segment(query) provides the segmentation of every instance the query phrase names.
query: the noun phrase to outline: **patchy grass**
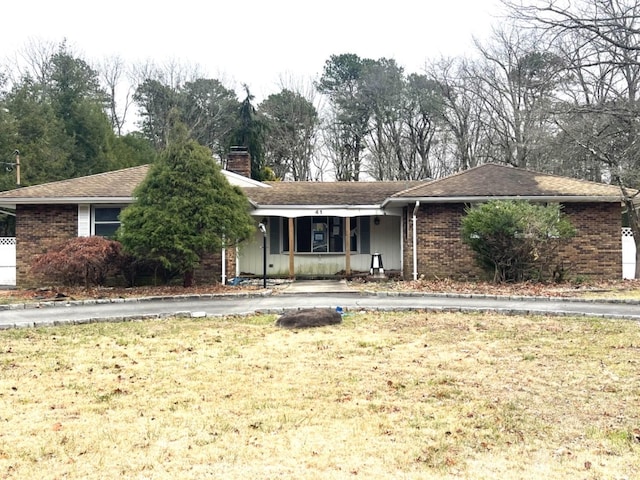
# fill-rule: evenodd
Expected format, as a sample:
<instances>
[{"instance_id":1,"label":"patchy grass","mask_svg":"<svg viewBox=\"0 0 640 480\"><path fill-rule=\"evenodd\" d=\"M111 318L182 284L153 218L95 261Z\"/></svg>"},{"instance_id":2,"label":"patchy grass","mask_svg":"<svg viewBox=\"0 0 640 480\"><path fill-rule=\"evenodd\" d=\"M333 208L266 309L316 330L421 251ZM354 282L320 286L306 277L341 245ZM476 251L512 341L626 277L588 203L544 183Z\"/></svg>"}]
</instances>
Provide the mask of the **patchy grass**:
<instances>
[{"instance_id":1,"label":"patchy grass","mask_svg":"<svg viewBox=\"0 0 640 480\"><path fill-rule=\"evenodd\" d=\"M600 291L585 292L578 296L581 298L590 299L605 299L628 300L640 300L640 288L611 288Z\"/></svg>"},{"instance_id":2,"label":"patchy grass","mask_svg":"<svg viewBox=\"0 0 640 480\"><path fill-rule=\"evenodd\" d=\"M636 478L640 477L640 325L632 321L512 316L417 313L397 314L348 314L343 325L299 331L276 329L273 316L215 319L176 319L0 331L0 478L100 479L104 478L171 479L226 478L334 479L351 478L511 478Z\"/></svg>"}]
</instances>

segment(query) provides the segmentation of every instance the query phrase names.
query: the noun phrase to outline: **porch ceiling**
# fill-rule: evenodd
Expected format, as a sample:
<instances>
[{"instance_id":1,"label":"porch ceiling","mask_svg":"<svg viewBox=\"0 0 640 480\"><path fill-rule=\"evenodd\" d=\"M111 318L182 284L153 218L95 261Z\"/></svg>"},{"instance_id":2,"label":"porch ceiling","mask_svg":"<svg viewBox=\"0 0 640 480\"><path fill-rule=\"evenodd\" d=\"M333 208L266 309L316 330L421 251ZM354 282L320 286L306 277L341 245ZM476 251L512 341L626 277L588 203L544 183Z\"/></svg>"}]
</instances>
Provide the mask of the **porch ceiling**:
<instances>
[{"instance_id":1,"label":"porch ceiling","mask_svg":"<svg viewBox=\"0 0 640 480\"><path fill-rule=\"evenodd\" d=\"M383 209L379 206L375 205L369 206L362 205L356 206L321 206L315 205L313 206L281 206L277 207L273 206L258 207L251 211L251 215L255 217L265 217L272 216L290 218L295 218L311 216L320 216L341 217L345 218L349 217L372 216L400 216L403 211L399 208L391 208Z\"/></svg>"}]
</instances>

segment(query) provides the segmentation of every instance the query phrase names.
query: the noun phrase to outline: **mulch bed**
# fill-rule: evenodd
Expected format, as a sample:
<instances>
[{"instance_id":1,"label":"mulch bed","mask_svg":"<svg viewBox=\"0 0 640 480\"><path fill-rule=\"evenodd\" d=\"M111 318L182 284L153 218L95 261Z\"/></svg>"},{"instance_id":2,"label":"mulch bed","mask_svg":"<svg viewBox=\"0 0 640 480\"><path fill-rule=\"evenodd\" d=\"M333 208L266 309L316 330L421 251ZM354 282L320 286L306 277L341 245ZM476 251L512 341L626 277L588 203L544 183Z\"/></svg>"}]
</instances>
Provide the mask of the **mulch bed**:
<instances>
[{"instance_id":1,"label":"mulch bed","mask_svg":"<svg viewBox=\"0 0 640 480\"><path fill-rule=\"evenodd\" d=\"M486 282L464 282L449 280L433 280L368 282L364 279L355 279L350 284L354 289L378 291L473 294L515 296L538 296L567 297L580 296L592 292L609 292L640 291L640 280L598 281L578 284L566 283L539 283L529 282L514 284L497 284ZM256 292L262 291L261 284L242 284L238 286L226 286L215 284L185 288L181 286L152 286L128 288L98 287L87 289L80 287L46 287L34 289L17 289L0 291L0 301L11 302L63 301L70 300L122 298L209 294L226 294ZM280 288L278 284L274 287L268 284L268 288Z\"/></svg>"}]
</instances>

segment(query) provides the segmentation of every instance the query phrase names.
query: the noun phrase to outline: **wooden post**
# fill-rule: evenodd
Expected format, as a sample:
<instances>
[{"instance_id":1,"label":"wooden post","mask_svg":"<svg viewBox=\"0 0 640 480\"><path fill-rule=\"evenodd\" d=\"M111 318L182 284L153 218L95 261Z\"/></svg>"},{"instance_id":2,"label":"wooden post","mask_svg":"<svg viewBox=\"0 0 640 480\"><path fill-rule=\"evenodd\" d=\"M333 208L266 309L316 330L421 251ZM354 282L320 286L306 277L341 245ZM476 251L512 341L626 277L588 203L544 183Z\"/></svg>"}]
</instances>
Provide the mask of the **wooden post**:
<instances>
[{"instance_id":1,"label":"wooden post","mask_svg":"<svg viewBox=\"0 0 640 480\"><path fill-rule=\"evenodd\" d=\"M344 218L345 244L345 273L346 277L350 277L351 273L350 256L350 249L351 243L350 238L351 234L350 225L350 218L346 217Z\"/></svg>"},{"instance_id":2,"label":"wooden post","mask_svg":"<svg viewBox=\"0 0 640 480\"><path fill-rule=\"evenodd\" d=\"M295 279L295 265L294 258L295 254L294 247L295 243L294 240L295 236L294 227L294 218L288 218L289 244L289 275L290 279Z\"/></svg>"}]
</instances>

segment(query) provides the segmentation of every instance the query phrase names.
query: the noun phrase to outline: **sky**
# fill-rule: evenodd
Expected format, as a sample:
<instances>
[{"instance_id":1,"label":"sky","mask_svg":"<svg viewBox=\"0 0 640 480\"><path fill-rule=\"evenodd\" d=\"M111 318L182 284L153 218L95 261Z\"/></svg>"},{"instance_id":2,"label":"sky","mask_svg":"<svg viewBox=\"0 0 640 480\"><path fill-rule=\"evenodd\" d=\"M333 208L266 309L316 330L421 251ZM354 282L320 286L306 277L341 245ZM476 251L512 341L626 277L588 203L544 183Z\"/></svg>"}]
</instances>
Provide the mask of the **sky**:
<instances>
[{"instance_id":1,"label":"sky","mask_svg":"<svg viewBox=\"0 0 640 480\"><path fill-rule=\"evenodd\" d=\"M366 58L392 58L409 73L421 73L427 59L464 55L472 50L472 36L482 39L488 37L492 26L499 22L499 0L324 0L320 2L285 0L206 1L202 0L112 0L101 2L82 0L8 0L1 6L0 58L13 56L30 41L60 42L65 38L74 51L87 60L98 61L115 55L130 63L177 61L186 65L198 65L204 76L220 79L224 84L241 92L245 83L258 100L279 91L282 85L303 84L317 78L331 55L353 53Z\"/></svg>"}]
</instances>

